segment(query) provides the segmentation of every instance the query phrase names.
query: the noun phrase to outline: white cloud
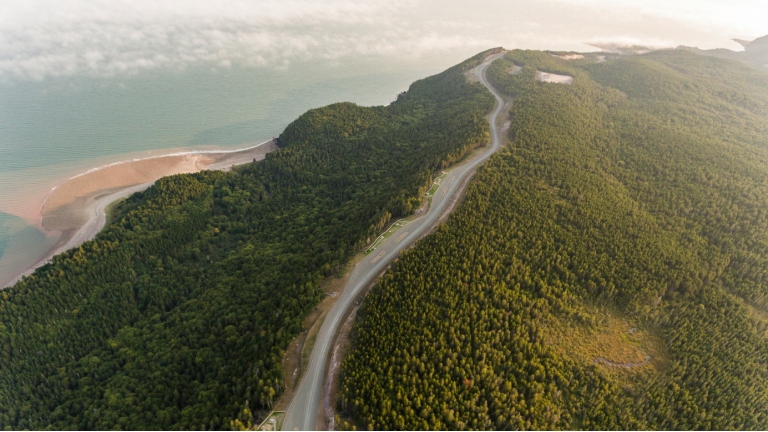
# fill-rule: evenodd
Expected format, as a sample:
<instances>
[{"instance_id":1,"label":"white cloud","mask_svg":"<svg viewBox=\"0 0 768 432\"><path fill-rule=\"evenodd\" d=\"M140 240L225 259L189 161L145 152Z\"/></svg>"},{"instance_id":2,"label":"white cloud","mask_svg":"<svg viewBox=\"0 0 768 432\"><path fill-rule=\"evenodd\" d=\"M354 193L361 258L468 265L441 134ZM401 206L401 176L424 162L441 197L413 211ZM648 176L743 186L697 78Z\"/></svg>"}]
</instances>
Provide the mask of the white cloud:
<instances>
[{"instance_id":1,"label":"white cloud","mask_svg":"<svg viewBox=\"0 0 768 432\"><path fill-rule=\"evenodd\" d=\"M317 57L334 58L342 55L376 53L383 48L381 40L396 40L395 50L407 48L397 36L399 28L390 21L394 12L408 4L402 1L340 1L270 0L254 2L233 1L224 3L213 2L145 1L83 1L73 5L67 2L24 2L13 5L0 6L0 37L0 78L19 78L38 79L82 73L98 76L108 76L157 68L184 68L194 64L205 63L227 68L236 63L251 66L282 64L300 58Z\"/></svg>"},{"instance_id":2,"label":"white cloud","mask_svg":"<svg viewBox=\"0 0 768 432\"><path fill-rule=\"evenodd\" d=\"M235 66L284 68L299 60L324 59L339 60L346 56L373 56L415 58L429 54L462 55L495 46L547 49L585 49L581 42L630 41L637 44L674 46L681 43L712 47L734 37L758 37L768 8L762 0L741 0L736 4L719 0L676 2L665 0L538 0L483 0L479 2L451 2L432 0L92 0L6 0L0 3L0 79L43 79L49 77L82 75L97 76L132 74L154 69L182 69L199 64L221 69Z\"/></svg>"},{"instance_id":3,"label":"white cloud","mask_svg":"<svg viewBox=\"0 0 768 432\"><path fill-rule=\"evenodd\" d=\"M651 20L659 18L683 24L687 27L695 28L700 30L721 33L728 33L734 37L754 38L765 35L768 31L768 3L764 0L614 0L608 2L603 0L554 0L558 3L586 6L591 8L600 9L605 13L619 19L628 20Z\"/></svg>"}]
</instances>

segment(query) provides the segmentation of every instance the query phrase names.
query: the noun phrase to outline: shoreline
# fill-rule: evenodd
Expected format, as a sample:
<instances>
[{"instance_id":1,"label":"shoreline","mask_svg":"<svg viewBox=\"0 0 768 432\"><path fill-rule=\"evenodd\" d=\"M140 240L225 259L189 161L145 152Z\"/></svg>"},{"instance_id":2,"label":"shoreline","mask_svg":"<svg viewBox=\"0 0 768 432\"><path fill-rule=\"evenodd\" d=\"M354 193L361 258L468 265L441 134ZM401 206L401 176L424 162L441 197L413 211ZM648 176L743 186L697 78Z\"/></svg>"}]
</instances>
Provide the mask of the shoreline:
<instances>
[{"instance_id":1,"label":"shoreline","mask_svg":"<svg viewBox=\"0 0 768 432\"><path fill-rule=\"evenodd\" d=\"M89 169L70 177L51 188L40 208L40 230L47 235L59 233L60 237L41 257L3 285L1 290L14 285L19 281L50 261L52 257L92 239L103 229L106 223L106 207L117 200L147 189L159 179L170 175L199 172L205 170L219 170L226 171L237 165L263 160L267 154L277 149L276 138L259 144L236 150L207 150L176 152L116 162Z\"/></svg>"},{"instance_id":2,"label":"shoreline","mask_svg":"<svg viewBox=\"0 0 768 432\"><path fill-rule=\"evenodd\" d=\"M82 172L70 177L63 183L52 187L46 198L46 202L57 189L65 183L75 180L81 177L117 166L172 157L179 156L214 155L219 155L234 154L248 151L256 149L266 144L273 143L276 139L272 139L246 148L230 150L211 150L189 151L176 152L126 160L114 162L88 169ZM43 206L46 206L44 201Z\"/></svg>"}]
</instances>

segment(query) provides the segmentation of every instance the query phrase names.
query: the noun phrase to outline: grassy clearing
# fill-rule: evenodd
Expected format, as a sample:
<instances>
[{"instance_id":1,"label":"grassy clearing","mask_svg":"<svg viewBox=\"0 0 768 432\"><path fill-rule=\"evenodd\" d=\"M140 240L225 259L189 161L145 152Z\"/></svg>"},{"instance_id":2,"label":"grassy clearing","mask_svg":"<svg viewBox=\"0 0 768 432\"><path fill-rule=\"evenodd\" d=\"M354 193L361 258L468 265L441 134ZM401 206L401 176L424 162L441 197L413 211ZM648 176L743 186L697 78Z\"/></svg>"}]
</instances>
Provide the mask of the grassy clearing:
<instances>
[{"instance_id":1,"label":"grassy clearing","mask_svg":"<svg viewBox=\"0 0 768 432\"><path fill-rule=\"evenodd\" d=\"M659 373L664 360L662 340L652 329L610 310L593 308L588 308L590 314L598 318L594 326L578 324L570 320L559 319L544 326L544 333L548 344L558 353L581 363L597 364L607 372L620 374Z\"/></svg>"}]
</instances>

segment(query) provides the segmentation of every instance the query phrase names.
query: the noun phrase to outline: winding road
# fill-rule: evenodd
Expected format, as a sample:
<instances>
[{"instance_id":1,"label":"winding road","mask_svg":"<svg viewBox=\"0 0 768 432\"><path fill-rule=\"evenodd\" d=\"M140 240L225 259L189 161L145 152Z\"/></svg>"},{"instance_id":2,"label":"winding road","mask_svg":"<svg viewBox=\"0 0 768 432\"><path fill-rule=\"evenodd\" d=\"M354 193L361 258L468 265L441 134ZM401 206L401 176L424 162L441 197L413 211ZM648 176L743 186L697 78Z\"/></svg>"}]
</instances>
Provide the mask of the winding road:
<instances>
[{"instance_id":1,"label":"winding road","mask_svg":"<svg viewBox=\"0 0 768 432\"><path fill-rule=\"evenodd\" d=\"M505 53L500 53L489 57L474 69L475 75L494 95L498 103L489 118L492 140L486 151L452 169L447 175L452 181L443 182L432 198L432 204L426 214L408 224L406 235L392 236L378 246L375 251L365 257L355 268L350 276L343 292L326 316L317 336L306 371L286 413L282 427L283 430L315 430L319 409L324 378L334 337L339 328L345 313L362 290L371 284L398 255L400 251L408 247L425 234L450 206L453 198L460 194L465 184L464 180L479 166L500 148L501 142L498 130L496 126L497 119L504 106L504 101L488 82L485 73L489 65Z\"/></svg>"}]
</instances>

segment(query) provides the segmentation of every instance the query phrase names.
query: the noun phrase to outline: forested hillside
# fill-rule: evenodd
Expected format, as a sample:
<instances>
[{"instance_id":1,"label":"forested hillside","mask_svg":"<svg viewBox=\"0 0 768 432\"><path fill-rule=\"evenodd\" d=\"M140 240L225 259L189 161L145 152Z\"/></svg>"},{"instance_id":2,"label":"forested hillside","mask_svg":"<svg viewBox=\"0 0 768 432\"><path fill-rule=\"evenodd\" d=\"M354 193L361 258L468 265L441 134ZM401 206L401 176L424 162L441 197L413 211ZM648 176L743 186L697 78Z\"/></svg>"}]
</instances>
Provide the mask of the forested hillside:
<instances>
[{"instance_id":1,"label":"forested hillside","mask_svg":"<svg viewBox=\"0 0 768 432\"><path fill-rule=\"evenodd\" d=\"M113 222L94 240L61 255L18 284L2 292L0 303L0 425L7 429L228 429L231 421L245 406L254 411L269 408L282 391L283 372L280 367L283 350L301 329L302 320L320 299L319 281L338 270L394 217L404 216L416 208L435 171L456 161L489 138L485 115L493 108L493 98L481 84L466 82L463 72L482 61L481 54L439 75L416 82L390 106L366 108L345 102L309 111L286 128L280 139L281 149L264 160L228 173L208 172L164 178L144 193L136 194L120 206Z\"/></svg>"},{"instance_id":2,"label":"forested hillside","mask_svg":"<svg viewBox=\"0 0 768 432\"><path fill-rule=\"evenodd\" d=\"M513 51L488 69L497 86L514 98L508 145L480 170L469 187L466 200L446 224L401 257L366 297L353 332L353 348L342 367L340 412L361 429L766 429L768 421L768 74L742 64L680 51L662 51L595 64L588 59L567 62L541 52ZM537 70L575 77L573 85L536 82Z\"/></svg>"}]
</instances>

